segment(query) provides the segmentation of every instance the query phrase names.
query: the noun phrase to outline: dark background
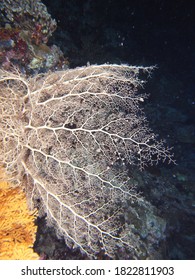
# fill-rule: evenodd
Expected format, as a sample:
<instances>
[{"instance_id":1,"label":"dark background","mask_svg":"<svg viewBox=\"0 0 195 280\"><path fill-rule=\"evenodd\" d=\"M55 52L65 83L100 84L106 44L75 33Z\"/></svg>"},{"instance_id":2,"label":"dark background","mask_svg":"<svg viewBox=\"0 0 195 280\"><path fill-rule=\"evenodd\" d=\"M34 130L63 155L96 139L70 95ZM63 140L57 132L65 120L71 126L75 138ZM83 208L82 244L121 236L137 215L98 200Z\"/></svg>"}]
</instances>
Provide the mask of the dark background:
<instances>
[{"instance_id":1,"label":"dark background","mask_svg":"<svg viewBox=\"0 0 195 280\"><path fill-rule=\"evenodd\" d=\"M88 63L126 63L132 65L157 65L158 70L154 72L154 78L151 83L159 84L160 89L155 87L155 96L161 95L163 90L163 96L159 96L161 102L170 103L179 108L187 113L191 113L190 117L194 118L194 93L195 89L194 78L195 53L194 48L195 44L195 1L183 0L169 0L165 1L159 0L99 0L95 1L91 0L43 0L52 16L57 21L58 27L53 36L50 42L58 45L68 59L71 67L86 65ZM162 89L163 86L167 88Z\"/></svg>"}]
</instances>

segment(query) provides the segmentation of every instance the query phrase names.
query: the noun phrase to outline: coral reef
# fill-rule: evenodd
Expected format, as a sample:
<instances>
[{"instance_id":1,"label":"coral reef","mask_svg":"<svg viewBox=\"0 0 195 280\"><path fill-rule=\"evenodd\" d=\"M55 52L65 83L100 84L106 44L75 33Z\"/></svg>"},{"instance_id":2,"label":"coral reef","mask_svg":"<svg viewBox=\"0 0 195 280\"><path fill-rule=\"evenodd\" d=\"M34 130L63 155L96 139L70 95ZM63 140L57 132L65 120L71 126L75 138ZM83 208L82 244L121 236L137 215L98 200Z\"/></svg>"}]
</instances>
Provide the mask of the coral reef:
<instances>
[{"instance_id":1,"label":"coral reef","mask_svg":"<svg viewBox=\"0 0 195 280\"><path fill-rule=\"evenodd\" d=\"M28 72L48 71L49 69L53 69L60 68L58 69L66 68L68 63L60 49L56 45L50 46L47 45L48 39L56 28L56 21L52 19L45 6L40 0L32 1L33 0L25 1L22 0L18 1L3 0L0 4L1 15L0 24L1 25L0 32L0 63L4 69L9 69L13 63L22 69Z\"/></svg>"},{"instance_id":2,"label":"coral reef","mask_svg":"<svg viewBox=\"0 0 195 280\"><path fill-rule=\"evenodd\" d=\"M2 0L0 6L1 11L2 9L3 16L3 20L10 23L11 25L27 32L33 42L37 45L43 43L47 43L48 39L56 28L56 21L52 19L50 15L47 10L46 6L39 0Z\"/></svg>"},{"instance_id":3,"label":"coral reef","mask_svg":"<svg viewBox=\"0 0 195 280\"><path fill-rule=\"evenodd\" d=\"M10 67L11 62L17 61L20 62L20 66L24 66L28 64L30 60L30 58L28 50L28 46L26 42L21 38L20 34L20 30L16 28L10 28L12 27L8 28L0 28L0 62L3 68L7 69L11 68Z\"/></svg>"},{"instance_id":4,"label":"coral reef","mask_svg":"<svg viewBox=\"0 0 195 280\"><path fill-rule=\"evenodd\" d=\"M42 213L47 214L48 223L56 228L59 235L64 237L68 246L78 248L90 258L94 258L101 252L112 258L148 258L148 253L150 258L157 254L159 242L164 238L165 223L157 215L151 204L142 198L137 192L133 183L128 174L128 166L139 166L142 170L145 166L155 164L161 161L173 162L172 155L162 140L158 141L155 134L150 130L140 104L146 96L137 92L144 82L139 77L139 73L149 75L154 67L136 67L124 65L109 65L105 64L78 68L69 70L37 75L27 78L20 73L13 73L0 70L0 106L1 110L0 119L0 137L2 148L0 159L10 177L21 183L24 179L29 202L34 207L38 207ZM152 225L156 225L152 231Z\"/></svg>"},{"instance_id":5,"label":"coral reef","mask_svg":"<svg viewBox=\"0 0 195 280\"><path fill-rule=\"evenodd\" d=\"M29 212L26 201L26 197L24 193L21 188L15 187L6 181L3 174L2 169L0 171L1 182L0 180L0 260L13 260L38 259L39 257L33 250L33 244L35 239L35 235L37 228L34 223L34 220L36 216L36 211Z\"/></svg>"}]
</instances>

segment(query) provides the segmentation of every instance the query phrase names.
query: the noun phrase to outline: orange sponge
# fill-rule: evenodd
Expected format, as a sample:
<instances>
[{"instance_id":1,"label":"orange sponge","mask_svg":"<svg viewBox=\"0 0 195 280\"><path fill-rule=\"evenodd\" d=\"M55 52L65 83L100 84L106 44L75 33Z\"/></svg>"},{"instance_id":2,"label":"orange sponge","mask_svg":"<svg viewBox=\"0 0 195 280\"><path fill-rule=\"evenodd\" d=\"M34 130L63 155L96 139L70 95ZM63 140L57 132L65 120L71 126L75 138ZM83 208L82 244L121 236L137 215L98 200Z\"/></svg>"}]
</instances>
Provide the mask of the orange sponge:
<instances>
[{"instance_id":1,"label":"orange sponge","mask_svg":"<svg viewBox=\"0 0 195 280\"><path fill-rule=\"evenodd\" d=\"M14 187L9 183L5 181L0 181L0 260L27 260L38 259L39 257L33 250L33 244L35 239L35 235L37 228L34 223L34 220L36 216L36 211L29 212L26 201L26 197L23 191L18 187Z\"/></svg>"}]
</instances>

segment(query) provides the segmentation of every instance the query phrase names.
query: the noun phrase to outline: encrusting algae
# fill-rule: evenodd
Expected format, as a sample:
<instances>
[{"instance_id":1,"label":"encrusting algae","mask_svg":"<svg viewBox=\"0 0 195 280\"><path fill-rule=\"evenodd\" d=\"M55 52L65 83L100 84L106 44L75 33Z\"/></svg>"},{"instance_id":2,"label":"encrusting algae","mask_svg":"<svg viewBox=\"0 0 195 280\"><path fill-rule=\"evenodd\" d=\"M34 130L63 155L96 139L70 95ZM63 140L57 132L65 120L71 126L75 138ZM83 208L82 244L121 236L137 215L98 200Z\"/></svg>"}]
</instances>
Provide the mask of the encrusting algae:
<instances>
[{"instance_id":1,"label":"encrusting algae","mask_svg":"<svg viewBox=\"0 0 195 280\"><path fill-rule=\"evenodd\" d=\"M39 259L39 256L33 250L33 245L35 238L37 227L34 223L34 220L36 216L36 212L29 211L28 208L25 195L21 188L12 186L11 184L6 181L0 180L0 260L32 260ZM0 171L0 175L2 175L2 171Z\"/></svg>"}]
</instances>

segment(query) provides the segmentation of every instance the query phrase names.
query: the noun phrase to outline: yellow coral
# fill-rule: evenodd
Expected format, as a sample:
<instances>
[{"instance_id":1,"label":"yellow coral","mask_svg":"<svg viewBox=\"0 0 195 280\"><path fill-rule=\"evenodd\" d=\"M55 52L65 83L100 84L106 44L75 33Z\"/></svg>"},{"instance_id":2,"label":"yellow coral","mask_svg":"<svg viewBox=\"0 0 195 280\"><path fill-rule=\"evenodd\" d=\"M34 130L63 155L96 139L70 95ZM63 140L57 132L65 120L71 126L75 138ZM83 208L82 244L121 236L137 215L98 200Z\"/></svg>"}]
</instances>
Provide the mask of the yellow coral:
<instances>
[{"instance_id":1,"label":"yellow coral","mask_svg":"<svg viewBox=\"0 0 195 280\"><path fill-rule=\"evenodd\" d=\"M24 192L18 187L14 187L6 181L1 181L0 184L0 259L11 260L38 259L38 255L34 252L32 247L34 241L37 228L34 223L36 212L29 212L27 205L26 198Z\"/></svg>"}]
</instances>

